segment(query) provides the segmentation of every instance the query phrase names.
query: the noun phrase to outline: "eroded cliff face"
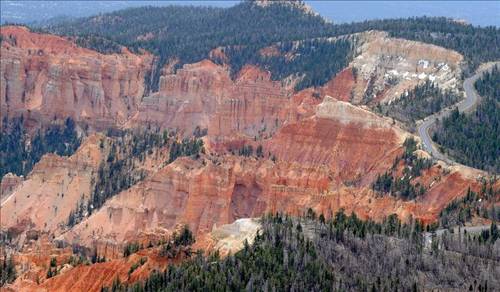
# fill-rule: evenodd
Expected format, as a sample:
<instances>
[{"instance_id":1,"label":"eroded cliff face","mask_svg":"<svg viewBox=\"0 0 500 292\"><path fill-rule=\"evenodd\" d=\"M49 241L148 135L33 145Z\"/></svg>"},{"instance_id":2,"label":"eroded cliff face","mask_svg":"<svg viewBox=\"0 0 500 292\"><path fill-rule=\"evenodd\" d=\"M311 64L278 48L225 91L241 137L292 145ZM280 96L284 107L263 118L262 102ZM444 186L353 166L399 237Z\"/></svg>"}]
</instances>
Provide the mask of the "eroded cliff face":
<instances>
[{"instance_id":1,"label":"eroded cliff face","mask_svg":"<svg viewBox=\"0 0 500 292\"><path fill-rule=\"evenodd\" d=\"M176 128L190 135L196 127L208 130L210 138L217 143L240 138L265 138L274 134L281 126L312 116L315 107L327 94L339 100L361 103L389 102L417 84L426 80L437 81L441 87L454 88L461 73L459 65L463 57L455 52L436 46L388 37L386 33L375 31L357 34L357 56L350 65L322 87L293 92L293 80L272 81L270 73L251 65L245 66L232 81L227 65L217 65L208 60L193 64L187 64L176 72L170 69L175 60L167 65L160 79L159 91L144 98L144 78L153 60L151 54L135 55L124 49L122 54L105 55L78 47L72 42L57 36L33 33L22 27L6 26L1 29L3 37L2 52L0 100L3 114L15 115L28 112L30 118L38 120L69 117L105 128L111 126L123 126L130 128L149 123L168 128ZM273 53L272 46L261 51L266 54ZM215 49L212 55L224 54Z\"/></svg>"},{"instance_id":2,"label":"eroded cliff face","mask_svg":"<svg viewBox=\"0 0 500 292\"><path fill-rule=\"evenodd\" d=\"M372 31L356 34L356 46L357 56L347 67L323 86L295 92L293 86L296 80L290 77L280 81L273 81L269 72L252 65L245 66L232 81L227 65L217 65L208 60L186 65L175 73L166 74L160 78L160 90L143 100L136 115L127 123L127 127L133 127L138 124L151 123L164 127L177 128L189 134L197 127L207 129L212 142L216 145L236 140L268 138L284 125L311 117L314 113L314 108L328 95L336 99L357 104L375 104L379 102L390 102L418 84L427 80L436 82L443 88L457 88L461 72L460 67L462 56L456 52L432 45L406 40L391 38L385 32ZM261 54L266 55L278 54L274 45L261 50ZM225 59L219 48L211 53Z\"/></svg>"},{"instance_id":3,"label":"eroded cliff face","mask_svg":"<svg viewBox=\"0 0 500 292\"><path fill-rule=\"evenodd\" d=\"M1 114L12 116L28 112L31 116L39 120L71 117L78 121L85 121L93 125L114 125L124 123L136 109L144 92L144 77L151 64L152 57L148 54L137 56L125 50L120 54L106 55L78 47L72 42L57 36L30 32L27 28L14 26L3 26L0 31L3 38L1 47L0 94Z\"/></svg>"},{"instance_id":4,"label":"eroded cliff face","mask_svg":"<svg viewBox=\"0 0 500 292\"><path fill-rule=\"evenodd\" d=\"M222 143L240 140L259 140L269 138L284 125L298 121L313 115L315 110L315 106L321 102L323 97L327 95L336 95L347 101L350 97L350 91L354 83L351 69L347 69L334 78L324 86L316 89L310 88L295 93L293 89L293 82L287 81L273 81L269 72L252 65L245 66L239 73L235 80L230 79L229 69L225 66L215 64L207 59L198 63L186 65L176 73L163 76L160 80L160 91L144 99L140 106L137 114L127 123L127 127L133 127L139 124L151 123L166 128L177 128L189 134L197 127L208 130L209 141L215 148Z\"/></svg>"},{"instance_id":5,"label":"eroded cliff face","mask_svg":"<svg viewBox=\"0 0 500 292\"><path fill-rule=\"evenodd\" d=\"M234 81L230 77L229 68L215 64L207 59L198 63L185 65L174 74L170 74L160 77L160 91L146 98L141 104L138 113L127 124L130 128L135 125L148 122L168 128L178 128L190 134L197 126L202 129L207 129L210 136L219 138L238 134L252 137L271 132L276 130L286 115L286 110L291 102L291 90L286 88L279 82L270 80L270 74L254 66L245 66Z\"/></svg>"},{"instance_id":6,"label":"eroded cliff face","mask_svg":"<svg viewBox=\"0 0 500 292\"><path fill-rule=\"evenodd\" d=\"M208 248L242 245L223 235L218 243L217 232L226 232L233 227L225 226L241 218L256 218L268 212L280 211L298 215L311 208L327 217L342 208L348 213L355 212L362 218L380 220L395 212L401 219L418 218L429 224L437 219L441 210L455 198L463 196L469 186L477 190L483 172L438 164L423 172L417 180L428 188L424 195L409 201L374 193L371 186L377 175L391 169L397 156L403 152L403 141L410 136L391 121L355 104L389 101L420 82L433 79L447 88L455 87L462 56L438 47L389 38L385 33L371 32L361 34L362 44L354 61L322 87L293 92L293 80L273 81L269 72L247 64L232 80L227 67L207 60L187 65L174 73L170 65L164 68L159 91L142 99L144 74L149 69L151 58L147 55L137 56L125 51L118 55L103 55L76 46L63 38L32 33L20 27L3 27L0 100L2 113L12 115L28 111L36 120L70 116L79 121L132 128L150 123L165 128L177 128L189 136L196 127L209 131L204 141L208 151L199 158L179 158L168 165L168 148L147 157L141 165L147 175L144 180L108 199L102 207L71 228L65 226L70 213L81 199L88 199L99 164L107 154L100 146L103 135L89 136L77 152L68 159L46 154L24 181L9 176L1 186L10 193L1 200L1 227L27 236L29 232L40 232L59 241L96 249L112 261L88 266L69 267L60 275L35 285L36 274L43 275L52 254L64 259L65 251L43 245L26 247L18 262L36 265L35 274L29 274L30 269L22 269L28 273L14 284L15 289L49 290L99 290L102 285L109 285L116 276L124 278L137 257L121 259L124 242L167 236L180 225L187 224ZM150 264L132 274L131 280L140 278L165 261L144 250ZM230 152L244 145L263 146L263 156L236 156ZM270 47L260 53L268 55L280 53ZM225 57L221 51L213 50L221 59ZM370 86L374 91L365 94Z\"/></svg>"},{"instance_id":7,"label":"eroded cliff face","mask_svg":"<svg viewBox=\"0 0 500 292\"><path fill-rule=\"evenodd\" d=\"M208 153L195 160L188 158L179 158L171 164L165 164L167 156L151 154L158 159L147 158L143 166L149 175L141 182L109 199L104 206L70 230L65 226L70 211L75 209L78 201L90 197L92 179L105 152L100 146L102 137L98 135L89 137L78 151L69 159L47 154L36 166L33 171L2 204L2 227L17 231L40 230L54 234L59 240L92 248L100 242L116 246L154 234L159 236L167 234L180 225L187 224L198 235L208 234L217 226L230 223L239 218L259 217L267 212L283 211L293 214L301 214L310 207L328 216L341 208L349 212L354 211L364 218L382 219L395 212L404 220L410 216L432 223L441 211L452 199L463 195L468 187L477 187L480 183L475 179L483 173L475 171L466 172L459 168L446 170L447 166L436 165L423 173L419 180L428 190L425 195L413 201L405 201L389 196L376 195L370 187L377 175L389 170L403 150L402 143L410 135L392 124L390 120L348 103L327 97L315 107L315 115L284 126L272 137L255 143L263 146L264 158L248 157L227 154Z\"/></svg>"},{"instance_id":8,"label":"eroded cliff face","mask_svg":"<svg viewBox=\"0 0 500 292\"><path fill-rule=\"evenodd\" d=\"M410 135L396 127L387 119L350 104L327 97L316 109L316 113L312 117L282 127L275 136L264 141L264 151L272 154L276 159L249 157L229 155L202 155L200 159L181 158L161 168L142 182L108 200L101 209L64 234L58 239L85 246L91 246L97 242L105 242L118 245L124 242L137 240L145 233L165 234L179 225L186 224L199 236L204 236L218 226L230 223L237 219L258 217L266 213L279 211L298 215L310 208L329 216L343 207L348 212L357 212L361 217L380 220L393 213L400 215L402 219L417 218L429 223L436 219L440 211L452 200L463 195L469 186L476 188L480 185L475 179L479 173L468 174L455 170L444 171L444 166L436 165L423 173L419 180L429 189L424 196L414 201L404 201L395 197L378 195L370 187L377 175L391 168L397 156L403 153L402 142Z\"/></svg>"},{"instance_id":9,"label":"eroded cliff face","mask_svg":"<svg viewBox=\"0 0 500 292\"><path fill-rule=\"evenodd\" d=\"M389 37L386 32L371 31L358 34L361 44L358 48L358 55L351 63L349 67L356 72L357 81L351 90L351 97L350 101L357 104L363 103L390 102L422 82L429 81L435 82L441 87L447 89L457 89L461 74L460 64L463 60L462 56L454 51L433 45Z\"/></svg>"},{"instance_id":10,"label":"eroded cliff face","mask_svg":"<svg viewBox=\"0 0 500 292\"><path fill-rule=\"evenodd\" d=\"M370 184L375 174L382 172L391 166L396 156L400 154L402 141L409 135L392 125L389 121L366 110L354 106L346 102L339 101L327 96L323 102L317 106L316 114L311 118L285 126L268 143L266 148L281 161L300 164L305 167L324 167L328 169L329 175L336 184L360 184L365 185Z\"/></svg>"}]
</instances>

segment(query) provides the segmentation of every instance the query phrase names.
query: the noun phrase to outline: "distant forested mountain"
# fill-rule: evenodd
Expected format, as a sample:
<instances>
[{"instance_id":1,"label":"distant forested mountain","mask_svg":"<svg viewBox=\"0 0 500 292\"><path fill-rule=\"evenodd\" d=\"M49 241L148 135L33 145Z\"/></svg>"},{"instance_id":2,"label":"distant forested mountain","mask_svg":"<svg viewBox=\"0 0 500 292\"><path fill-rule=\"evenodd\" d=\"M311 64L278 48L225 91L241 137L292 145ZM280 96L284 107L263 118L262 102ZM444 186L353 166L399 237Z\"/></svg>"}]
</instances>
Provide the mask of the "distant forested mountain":
<instances>
[{"instance_id":1,"label":"distant forested mountain","mask_svg":"<svg viewBox=\"0 0 500 292\"><path fill-rule=\"evenodd\" d=\"M97 36L107 38L115 42L126 46L135 51L141 48L150 51L159 56L158 68L162 66L171 59L178 58L180 64L196 62L208 57L209 52L213 49L222 46L249 45L259 48L281 41L300 40L317 37L325 36L329 34L330 25L319 16L305 12L296 6L288 5L274 4L264 7L248 2L244 2L228 9L208 7L171 6L162 8L154 7L147 7L128 9L103 15L66 22L47 28L51 32L61 34L92 38ZM102 51L109 51L110 43L101 42L96 43L89 42L92 48ZM158 77L156 74L153 78L153 89L156 89Z\"/></svg>"},{"instance_id":2,"label":"distant forested mountain","mask_svg":"<svg viewBox=\"0 0 500 292\"><path fill-rule=\"evenodd\" d=\"M264 7L248 1L229 8L197 7L177 6L132 8L101 15L62 22L44 28L50 32L65 35L78 36L79 44L107 53L119 50L117 44L126 46L135 51L145 49L158 56L157 68L161 68L169 60L178 59L177 67L183 64L196 62L208 57L210 51L215 48L231 46L252 48L247 51L255 54L259 49L274 43L343 35L370 30L383 30L389 32L391 36L430 43L456 50L466 57L468 72L476 68L479 63L500 58L500 50L494 49L500 47L500 29L493 27L480 28L456 22L446 18L430 18L426 17L405 19L379 20L337 25L327 22L320 16L306 10L304 6L275 3ZM323 75L335 74L338 70L328 70L321 76L317 76L306 85L321 85L323 80L328 80ZM241 60L241 53L232 55L239 56L240 61L229 61L233 65L240 65L242 61L255 60L255 55L248 54ZM156 89L159 77L159 70L154 70L151 78L152 90ZM285 69L272 65L273 72L283 72ZM348 59L348 55L352 52L345 51L341 63ZM282 62L281 66L289 65Z\"/></svg>"}]
</instances>

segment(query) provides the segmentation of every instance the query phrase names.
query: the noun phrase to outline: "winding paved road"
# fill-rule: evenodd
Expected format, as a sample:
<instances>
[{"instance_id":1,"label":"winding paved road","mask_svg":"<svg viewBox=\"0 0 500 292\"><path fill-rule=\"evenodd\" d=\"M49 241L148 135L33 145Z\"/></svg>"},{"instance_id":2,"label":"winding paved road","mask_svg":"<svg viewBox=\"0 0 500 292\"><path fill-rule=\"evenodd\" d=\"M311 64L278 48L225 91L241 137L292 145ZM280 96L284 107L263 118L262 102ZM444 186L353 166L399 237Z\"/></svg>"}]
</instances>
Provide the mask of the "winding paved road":
<instances>
[{"instance_id":1,"label":"winding paved road","mask_svg":"<svg viewBox=\"0 0 500 292\"><path fill-rule=\"evenodd\" d=\"M431 138L429 132L430 127L434 125L437 119L442 119L450 114L450 113L456 106L460 112L467 112L472 109L473 109L480 99L479 95L475 89L474 84L477 79L482 76L485 71L489 71L496 64L500 64L500 62L495 62L493 63L489 63L477 70L475 74L465 80L463 86L466 96L463 100L432 115L425 118L417 124L418 135L420 136L424 150L431 154L435 158L446 162L452 164L453 162L440 152L434 146Z\"/></svg>"}]
</instances>

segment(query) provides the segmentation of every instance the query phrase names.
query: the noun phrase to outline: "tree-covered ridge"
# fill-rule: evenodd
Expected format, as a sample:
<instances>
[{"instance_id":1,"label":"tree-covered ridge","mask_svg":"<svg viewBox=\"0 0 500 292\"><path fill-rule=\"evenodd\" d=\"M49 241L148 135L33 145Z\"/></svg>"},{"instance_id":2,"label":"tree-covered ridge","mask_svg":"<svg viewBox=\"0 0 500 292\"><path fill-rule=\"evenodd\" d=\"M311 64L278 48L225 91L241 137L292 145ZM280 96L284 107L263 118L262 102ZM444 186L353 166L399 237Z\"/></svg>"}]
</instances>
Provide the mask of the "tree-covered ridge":
<instances>
[{"instance_id":1,"label":"tree-covered ridge","mask_svg":"<svg viewBox=\"0 0 500 292\"><path fill-rule=\"evenodd\" d=\"M336 40L328 39L319 39L307 40L296 42L291 41L279 43L276 47L278 54L273 56L266 56L261 54L258 46L242 46L225 48L224 52L228 58L231 69L233 75L237 74L246 64L253 64L270 71L272 80L282 80L290 76L297 78L299 80L294 89L297 91L310 87L322 86L343 69L353 60L356 40L352 37L350 38L341 38Z\"/></svg>"},{"instance_id":2,"label":"tree-covered ridge","mask_svg":"<svg viewBox=\"0 0 500 292\"><path fill-rule=\"evenodd\" d=\"M396 119L404 123L413 129L417 120L420 120L443 109L456 103L460 99L459 95L450 90L442 90L434 83L430 81L425 81L427 82L418 85L414 88L401 95L398 99L388 104L379 104L375 109L380 112Z\"/></svg>"},{"instance_id":3,"label":"tree-covered ridge","mask_svg":"<svg viewBox=\"0 0 500 292\"><path fill-rule=\"evenodd\" d=\"M115 42L106 38L98 36L92 35L87 35L83 36L75 36L74 41L78 46L86 48L92 48L96 50L101 53L106 54L118 53L122 52L122 46Z\"/></svg>"},{"instance_id":4,"label":"tree-covered ridge","mask_svg":"<svg viewBox=\"0 0 500 292\"><path fill-rule=\"evenodd\" d=\"M490 71L485 72L481 78L477 80L475 84L474 83L475 88L482 97L484 97L496 100L498 102L500 102L500 70L496 64Z\"/></svg>"},{"instance_id":5,"label":"tree-covered ridge","mask_svg":"<svg viewBox=\"0 0 500 292\"><path fill-rule=\"evenodd\" d=\"M99 36L128 47L132 50L145 49L160 57L156 69L162 68L165 63L172 59L179 59L179 65L197 62L208 57L211 50L221 46L250 45L261 48L276 42L283 41L300 40L315 37L325 36L329 26L321 17L307 13L296 7L289 5L274 4L264 7L246 1L226 9L207 7L179 6L133 8L102 15L66 22L46 28L51 32L74 36ZM92 48L102 51L107 51L111 49L107 43L100 42L94 47L92 42L87 42ZM153 70L152 79L153 89L157 89L160 70Z\"/></svg>"},{"instance_id":6,"label":"tree-covered ridge","mask_svg":"<svg viewBox=\"0 0 500 292\"><path fill-rule=\"evenodd\" d=\"M71 118L67 118L63 123L56 121L46 127L41 128L33 135L29 135L25 126L23 117L11 119L4 118L0 135L0 179L6 174L11 172L17 175L22 175L26 176L32 169L35 164L47 153L53 153L63 156L68 156L74 153L78 148L80 144L80 139L76 131L74 122Z\"/></svg>"},{"instance_id":7,"label":"tree-covered ridge","mask_svg":"<svg viewBox=\"0 0 500 292\"><path fill-rule=\"evenodd\" d=\"M353 214L349 216L341 211L327 221L323 215L318 216L310 209L305 217L295 218L280 214L265 217L260 220L263 226L252 245L246 244L242 250L223 259L219 257L217 252L206 258L201 253L177 266L171 265L162 272L154 272L146 281L127 286L115 281L112 287L104 288L103 291L309 291L420 291L432 289L448 289L494 291L500 287L497 273L490 263L500 260L500 256L494 246L499 236L497 225L478 235L467 235L460 237L445 232L443 236L435 237L424 233L424 227L419 221L412 221L408 224L401 223L395 215L388 216L382 223L361 220Z\"/></svg>"},{"instance_id":8,"label":"tree-covered ridge","mask_svg":"<svg viewBox=\"0 0 500 292\"><path fill-rule=\"evenodd\" d=\"M486 74L476 82L475 86L478 92L482 95L483 99L474 112L469 115L463 113L459 113L456 108L451 115L438 122L436 131L433 135L433 140L440 144L445 151L460 162L464 164L496 173L500 173L500 94L500 72L496 65L491 72Z\"/></svg>"},{"instance_id":9,"label":"tree-covered ridge","mask_svg":"<svg viewBox=\"0 0 500 292\"><path fill-rule=\"evenodd\" d=\"M209 57L209 52L217 47L247 46L252 56L258 50L275 43L345 35L371 30L380 30L389 32L391 36L434 44L458 51L464 55L471 73L480 63L500 59L500 51L493 49L500 46L500 29L493 27L476 27L441 17L424 17L404 19L377 20L338 25L327 22L319 16L306 12L296 6L277 3L262 7L246 1L229 8L194 7L184 6L150 7L132 8L92 17L66 21L46 27L49 32L72 36L77 36L80 44L104 52L118 51L117 44L123 45L134 51L145 49L160 57L150 78L153 90L157 89L160 69L169 60L178 59L178 67L186 63L193 63ZM325 65L333 59L315 57L315 62ZM322 78L312 77L317 82L305 80L303 86L316 85ZM276 65L283 67L277 71L287 70L287 64L276 59ZM314 70L319 70L318 75L327 75L318 64ZM241 62L233 61L234 71L241 66ZM325 71L336 71L329 68Z\"/></svg>"}]
</instances>

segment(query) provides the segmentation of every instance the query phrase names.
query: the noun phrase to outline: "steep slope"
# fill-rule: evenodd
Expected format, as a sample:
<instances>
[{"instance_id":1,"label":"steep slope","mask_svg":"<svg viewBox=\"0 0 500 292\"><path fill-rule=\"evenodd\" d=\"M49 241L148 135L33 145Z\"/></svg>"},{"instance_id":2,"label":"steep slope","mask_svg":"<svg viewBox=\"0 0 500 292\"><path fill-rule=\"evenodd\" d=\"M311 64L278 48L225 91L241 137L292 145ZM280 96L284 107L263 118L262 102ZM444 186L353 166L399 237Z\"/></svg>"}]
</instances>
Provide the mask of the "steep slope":
<instances>
[{"instance_id":1,"label":"steep slope","mask_svg":"<svg viewBox=\"0 0 500 292\"><path fill-rule=\"evenodd\" d=\"M222 137L237 133L251 137L258 136L268 124L267 132L275 131L279 125L275 123L275 119L282 120L290 103L290 91L283 87L280 82L270 80L269 73L253 66L244 67L235 81L231 80L227 67L217 65L207 59L198 63L186 65L174 74L165 75L160 78L160 88L158 92L149 97L146 97L140 105L138 113L128 122L126 126L133 127L138 124L151 123L162 127L177 128L190 133L197 127L208 130L209 135L215 137Z\"/></svg>"},{"instance_id":2,"label":"steep slope","mask_svg":"<svg viewBox=\"0 0 500 292\"><path fill-rule=\"evenodd\" d=\"M21 27L2 27L7 40L2 42L5 58L2 66L2 111L12 116L27 113L32 120L43 120L70 117L102 128L124 124L129 127L152 122L163 127L178 128L189 133L197 127L209 130L212 136L224 137L237 132L250 137L269 135L286 122L292 122L311 115L310 104L314 105L327 94L339 99L360 103L389 102L425 79L434 80L444 87L454 88L461 72L458 67L462 57L453 52L430 45L390 38L385 33L373 32L359 34L357 44L361 45L357 50L359 55L346 70L318 89L293 92L294 78L278 81L269 72L253 66L245 66L232 80L229 67L215 64L207 60L188 65L174 73L166 74L160 78L159 91L143 99L144 81L152 59L148 54L139 56L126 52L119 55L105 55L77 47L73 43L57 37L32 33ZM44 46L46 51L43 55L39 55ZM23 74L21 67L27 67ZM157 70L159 74L167 71Z\"/></svg>"},{"instance_id":3,"label":"steep slope","mask_svg":"<svg viewBox=\"0 0 500 292\"><path fill-rule=\"evenodd\" d=\"M327 97L317 108L315 115L302 121L285 126L272 138L264 142L264 153L271 152L275 160L222 154L202 155L199 159L183 158L161 168L142 182L106 201L102 208L61 236L60 240L89 247L99 241L119 245L126 241L133 241L147 234L166 234L180 224L186 224L198 235L206 234L217 226L230 223L239 218L257 217L267 212L281 211L293 214L301 214L310 207L328 216L340 208L358 213L362 217L380 220L394 212L406 220L411 217L421 219L428 224L435 221L440 211L452 200L463 195L469 186L475 189L480 185L475 179L481 172L466 173L437 165L424 172L418 180L428 188L425 194L415 200L407 201L390 196L380 196L371 189L371 185L377 176L392 167L397 158L403 151L402 144L408 134L393 125L389 119L381 117L350 104Z\"/></svg>"},{"instance_id":4,"label":"steep slope","mask_svg":"<svg viewBox=\"0 0 500 292\"><path fill-rule=\"evenodd\" d=\"M177 128L190 133L197 127L208 130L209 136L215 141L246 137L259 139L268 137L283 125L309 117L314 113L314 108L326 95L354 103L367 103L375 105L380 102L391 102L406 91L427 80L437 82L444 88L452 88L457 90L457 83L461 73L460 68L461 56L455 52L431 45L387 37L387 33L375 31L357 34L355 49L358 55L346 68L324 85L319 87L306 89L296 92L293 87L300 78L288 76L283 80L274 80L272 72L263 68L266 64L245 65L232 80L228 65L217 65L208 60L186 65L174 72L161 76L159 91L144 99L136 115L125 125L130 128L137 124L152 123L159 126ZM300 54L292 50L286 53L285 58L295 58ZM264 49L279 55L284 53L271 46ZM216 53L225 58L224 52L220 50Z\"/></svg>"},{"instance_id":5,"label":"steep slope","mask_svg":"<svg viewBox=\"0 0 500 292\"><path fill-rule=\"evenodd\" d=\"M2 57L0 76L0 96L1 112L3 116L16 116L24 113L37 120L50 120L55 117L60 118L71 117L77 121L84 121L90 124L102 127L124 122L136 108L144 92L144 76L150 67L152 59L149 54L135 55L124 49L121 54L105 55L78 47L73 43L63 38L51 35L34 33L23 27L2 26L0 30L2 37L1 53Z\"/></svg>"},{"instance_id":6,"label":"steep slope","mask_svg":"<svg viewBox=\"0 0 500 292\"><path fill-rule=\"evenodd\" d=\"M2 230L13 229L17 233L32 229L55 233L66 224L70 212L75 209L78 201L86 199L90 196L93 176L93 172L97 170L102 154L98 144L102 136L96 135L88 138L76 153L68 158L50 154L46 155L34 168L28 177L20 183L9 196L2 200L1 207L1 226Z\"/></svg>"}]
</instances>

